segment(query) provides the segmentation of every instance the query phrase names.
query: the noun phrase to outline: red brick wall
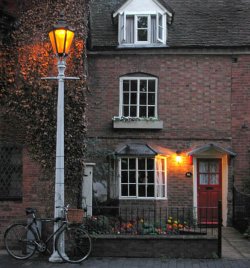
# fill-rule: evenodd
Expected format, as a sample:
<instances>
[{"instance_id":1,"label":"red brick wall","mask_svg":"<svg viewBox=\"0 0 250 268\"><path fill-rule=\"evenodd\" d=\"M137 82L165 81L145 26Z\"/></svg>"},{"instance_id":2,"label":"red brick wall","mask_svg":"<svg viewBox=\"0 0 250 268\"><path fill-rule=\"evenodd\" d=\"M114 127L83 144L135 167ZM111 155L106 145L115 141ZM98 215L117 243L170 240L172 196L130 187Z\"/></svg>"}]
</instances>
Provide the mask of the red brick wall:
<instances>
[{"instance_id":1,"label":"red brick wall","mask_svg":"<svg viewBox=\"0 0 250 268\"><path fill-rule=\"evenodd\" d=\"M88 99L89 104L88 108L89 132L89 136L135 137L134 131L116 130L112 130L112 117L118 115L119 103L119 77L125 74L135 72L143 72L153 74L159 78L159 89L158 93L159 97L159 118L164 121L164 129L161 131L136 132L136 136L143 137L155 137L157 132L157 137L163 139L207 139L226 140L230 137L231 125L231 114L230 110L231 90L231 57L223 56L158 55L104 56L96 56L89 56L90 92Z\"/></svg>"},{"instance_id":2,"label":"red brick wall","mask_svg":"<svg viewBox=\"0 0 250 268\"><path fill-rule=\"evenodd\" d=\"M154 143L171 149L175 152L179 148L183 153L198 146L213 142L226 148L231 147L231 129L232 125L231 118L232 64L231 56L193 55L89 55L88 59L89 69L89 89L87 117L89 121L88 132L88 137L97 137L102 141L104 147L114 150L117 145L128 142L137 142ZM143 72L157 76L159 80L158 99L158 109L159 119L164 121L164 128L160 130L154 130L112 129L112 116L118 116L119 108L119 76L134 72ZM183 154L183 163L177 166L173 156L168 159L168 203L172 206L189 206L193 204L193 184L192 179L185 176L185 172L192 172L192 165L188 162L188 157Z\"/></svg>"},{"instance_id":3,"label":"red brick wall","mask_svg":"<svg viewBox=\"0 0 250 268\"><path fill-rule=\"evenodd\" d=\"M237 156L235 159L235 184L239 190L245 190L247 184L248 186L248 193L250 190L250 55L243 55L236 58L236 62L232 63L232 127L232 141L234 150L237 152Z\"/></svg>"},{"instance_id":4,"label":"red brick wall","mask_svg":"<svg viewBox=\"0 0 250 268\"><path fill-rule=\"evenodd\" d=\"M39 180L42 175L40 166L31 157L26 146L24 145L22 155L23 168L22 187L22 200L16 201L0 201L0 248L3 247L3 237L4 231L7 227L7 226L16 221L26 221L25 208L28 207L34 207L38 209L40 215L45 215L45 211L47 212L49 205L52 200L50 200L50 194L48 182ZM16 143L23 144L24 133L21 126L14 119L6 120L0 117L0 142L3 143L7 142L10 143Z\"/></svg>"}]
</instances>

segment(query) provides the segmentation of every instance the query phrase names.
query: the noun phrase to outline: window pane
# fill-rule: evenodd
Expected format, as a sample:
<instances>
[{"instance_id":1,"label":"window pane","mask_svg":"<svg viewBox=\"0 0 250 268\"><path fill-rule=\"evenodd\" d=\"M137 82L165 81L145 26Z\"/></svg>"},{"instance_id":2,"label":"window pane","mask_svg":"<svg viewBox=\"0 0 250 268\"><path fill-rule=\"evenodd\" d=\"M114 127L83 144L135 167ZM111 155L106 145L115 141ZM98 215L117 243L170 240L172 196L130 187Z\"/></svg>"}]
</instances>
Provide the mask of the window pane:
<instances>
[{"instance_id":1,"label":"window pane","mask_svg":"<svg viewBox=\"0 0 250 268\"><path fill-rule=\"evenodd\" d=\"M123 106L123 116L129 116L129 107L127 106Z\"/></svg>"},{"instance_id":2,"label":"window pane","mask_svg":"<svg viewBox=\"0 0 250 268\"><path fill-rule=\"evenodd\" d=\"M219 171L219 165L218 161L215 162L211 161L210 164L210 172L213 173L218 173Z\"/></svg>"},{"instance_id":3,"label":"window pane","mask_svg":"<svg viewBox=\"0 0 250 268\"><path fill-rule=\"evenodd\" d=\"M146 196L145 185L139 185L138 187L138 191L139 197L145 197Z\"/></svg>"},{"instance_id":4,"label":"window pane","mask_svg":"<svg viewBox=\"0 0 250 268\"><path fill-rule=\"evenodd\" d=\"M123 96L123 103L125 104L129 104L129 94L128 93L124 93Z\"/></svg>"},{"instance_id":5,"label":"window pane","mask_svg":"<svg viewBox=\"0 0 250 268\"><path fill-rule=\"evenodd\" d=\"M147 190L147 196L150 197L154 197L154 185L148 185Z\"/></svg>"},{"instance_id":6,"label":"window pane","mask_svg":"<svg viewBox=\"0 0 250 268\"><path fill-rule=\"evenodd\" d=\"M154 105L155 103L155 94L153 93L149 94L148 95L148 105Z\"/></svg>"},{"instance_id":7,"label":"window pane","mask_svg":"<svg viewBox=\"0 0 250 268\"><path fill-rule=\"evenodd\" d=\"M154 183L154 171L148 171L148 183Z\"/></svg>"},{"instance_id":8,"label":"window pane","mask_svg":"<svg viewBox=\"0 0 250 268\"><path fill-rule=\"evenodd\" d=\"M149 107L148 108L148 117L155 117L155 107L151 107L153 106Z\"/></svg>"},{"instance_id":9,"label":"window pane","mask_svg":"<svg viewBox=\"0 0 250 268\"><path fill-rule=\"evenodd\" d=\"M146 92L147 90L147 80L141 80L140 83L140 91L142 92Z\"/></svg>"},{"instance_id":10,"label":"window pane","mask_svg":"<svg viewBox=\"0 0 250 268\"><path fill-rule=\"evenodd\" d=\"M137 92L137 80L131 80L131 91Z\"/></svg>"},{"instance_id":11,"label":"window pane","mask_svg":"<svg viewBox=\"0 0 250 268\"><path fill-rule=\"evenodd\" d=\"M138 30L138 41L147 41L147 30Z\"/></svg>"},{"instance_id":12,"label":"window pane","mask_svg":"<svg viewBox=\"0 0 250 268\"><path fill-rule=\"evenodd\" d=\"M219 184L219 175L217 174L211 174L210 180L210 184Z\"/></svg>"},{"instance_id":13,"label":"window pane","mask_svg":"<svg viewBox=\"0 0 250 268\"><path fill-rule=\"evenodd\" d=\"M132 186L130 183L129 188L129 196L136 196L136 184L132 184Z\"/></svg>"},{"instance_id":14,"label":"window pane","mask_svg":"<svg viewBox=\"0 0 250 268\"><path fill-rule=\"evenodd\" d=\"M131 106L130 111L130 116L133 117L137 117L137 107L135 106Z\"/></svg>"},{"instance_id":15,"label":"window pane","mask_svg":"<svg viewBox=\"0 0 250 268\"><path fill-rule=\"evenodd\" d=\"M128 172L126 171L122 171L121 174L121 182L123 183L127 183L128 181Z\"/></svg>"},{"instance_id":16,"label":"window pane","mask_svg":"<svg viewBox=\"0 0 250 268\"><path fill-rule=\"evenodd\" d=\"M138 19L137 22L137 27L140 28L147 28L148 24L148 18L145 16L138 16L137 19Z\"/></svg>"},{"instance_id":17,"label":"window pane","mask_svg":"<svg viewBox=\"0 0 250 268\"><path fill-rule=\"evenodd\" d=\"M138 161L138 169L141 170L145 170L145 158L139 158Z\"/></svg>"},{"instance_id":18,"label":"window pane","mask_svg":"<svg viewBox=\"0 0 250 268\"><path fill-rule=\"evenodd\" d=\"M159 21L159 26L163 26L163 23L162 25L163 21L162 18L164 17L160 14L159 13L159 18L158 23Z\"/></svg>"},{"instance_id":19,"label":"window pane","mask_svg":"<svg viewBox=\"0 0 250 268\"><path fill-rule=\"evenodd\" d=\"M159 34L159 39L162 39L163 37L163 28L159 27L158 30L159 28L158 36Z\"/></svg>"},{"instance_id":20,"label":"window pane","mask_svg":"<svg viewBox=\"0 0 250 268\"><path fill-rule=\"evenodd\" d=\"M147 158L147 170L154 170L154 159L152 158Z\"/></svg>"},{"instance_id":21,"label":"window pane","mask_svg":"<svg viewBox=\"0 0 250 268\"><path fill-rule=\"evenodd\" d=\"M136 168L136 160L134 158L130 158L129 161L129 169L131 170L135 170Z\"/></svg>"},{"instance_id":22,"label":"window pane","mask_svg":"<svg viewBox=\"0 0 250 268\"><path fill-rule=\"evenodd\" d=\"M146 183L146 175L145 171L139 171L138 174L138 183Z\"/></svg>"},{"instance_id":23,"label":"window pane","mask_svg":"<svg viewBox=\"0 0 250 268\"><path fill-rule=\"evenodd\" d=\"M139 117L147 117L147 115L146 106L140 106L139 114L140 112Z\"/></svg>"},{"instance_id":24,"label":"window pane","mask_svg":"<svg viewBox=\"0 0 250 268\"><path fill-rule=\"evenodd\" d=\"M123 83L123 91L129 91L129 80L124 80Z\"/></svg>"},{"instance_id":25,"label":"window pane","mask_svg":"<svg viewBox=\"0 0 250 268\"><path fill-rule=\"evenodd\" d=\"M208 184L208 174L200 174L200 183L201 185L205 185Z\"/></svg>"},{"instance_id":26,"label":"window pane","mask_svg":"<svg viewBox=\"0 0 250 268\"><path fill-rule=\"evenodd\" d=\"M130 100L131 104L137 104L137 93L131 93L131 99Z\"/></svg>"},{"instance_id":27,"label":"window pane","mask_svg":"<svg viewBox=\"0 0 250 268\"><path fill-rule=\"evenodd\" d=\"M161 198L166 197L165 190L165 186L161 185L158 185L156 189L156 196Z\"/></svg>"},{"instance_id":28,"label":"window pane","mask_svg":"<svg viewBox=\"0 0 250 268\"><path fill-rule=\"evenodd\" d=\"M147 100L147 95L145 93L141 93L140 96L140 104L142 105L146 105L147 103L146 104Z\"/></svg>"},{"instance_id":29,"label":"window pane","mask_svg":"<svg viewBox=\"0 0 250 268\"><path fill-rule=\"evenodd\" d=\"M122 184L121 188L121 192L122 196L128 196L128 185L126 184Z\"/></svg>"},{"instance_id":30,"label":"window pane","mask_svg":"<svg viewBox=\"0 0 250 268\"><path fill-rule=\"evenodd\" d=\"M20 147L16 147L14 144L13 146L9 145L1 145L0 148L0 198L4 199L21 198L22 196L22 148Z\"/></svg>"},{"instance_id":31,"label":"window pane","mask_svg":"<svg viewBox=\"0 0 250 268\"><path fill-rule=\"evenodd\" d=\"M209 169L209 167L208 162L202 161L200 161L199 166L199 172L208 173Z\"/></svg>"},{"instance_id":32,"label":"window pane","mask_svg":"<svg viewBox=\"0 0 250 268\"><path fill-rule=\"evenodd\" d=\"M155 80L148 80L148 91L151 92L155 92Z\"/></svg>"},{"instance_id":33,"label":"window pane","mask_svg":"<svg viewBox=\"0 0 250 268\"><path fill-rule=\"evenodd\" d=\"M129 182L131 183L135 183L136 181L136 172L134 171L129 171Z\"/></svg>"}]
</instances>

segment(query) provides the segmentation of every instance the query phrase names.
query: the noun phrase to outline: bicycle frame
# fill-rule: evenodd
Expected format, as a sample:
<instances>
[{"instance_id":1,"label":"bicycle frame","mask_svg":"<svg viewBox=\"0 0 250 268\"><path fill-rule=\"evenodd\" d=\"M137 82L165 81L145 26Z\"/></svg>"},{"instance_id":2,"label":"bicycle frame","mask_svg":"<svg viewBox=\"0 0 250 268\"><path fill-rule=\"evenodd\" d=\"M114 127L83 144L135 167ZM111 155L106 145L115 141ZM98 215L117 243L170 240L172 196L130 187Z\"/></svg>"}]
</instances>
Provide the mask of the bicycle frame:
<instances>
[{"instance_id":1,"label":"bicycle frame","mask_svg":"<svg viewBox=\"0 0 250 268\"><path fill-rule=\"evenodd\" d=\"M49 241L59 233L60 233L60 231L68 225L67 221L63 219L53 219L55 218L49 219L38 219L34 217L33 217L32 221L26 226L34 232L36 236L36 240L40 242L44 242L47 245ZM42 240L40 231L39 230L37 223L37 220L40 220L42 222L53 222L57 221L62 220L62 224L56 231L49 235L49 237L44 241ZM36 226L33 226L34 225Z\"/></svg>"}]
</instances>

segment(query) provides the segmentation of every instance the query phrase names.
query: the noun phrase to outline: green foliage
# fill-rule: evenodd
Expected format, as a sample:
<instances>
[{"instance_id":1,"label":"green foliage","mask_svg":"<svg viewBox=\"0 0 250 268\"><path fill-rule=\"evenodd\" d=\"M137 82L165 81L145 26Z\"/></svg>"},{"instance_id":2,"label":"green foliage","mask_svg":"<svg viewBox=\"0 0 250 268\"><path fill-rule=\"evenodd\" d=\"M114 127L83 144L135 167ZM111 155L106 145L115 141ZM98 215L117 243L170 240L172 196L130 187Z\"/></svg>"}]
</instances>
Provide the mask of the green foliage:
<instances>
[{"instance_id":1,"label":"green foliage","mask_svg":"<svg viewBox=\"0 0 250 268\"><path fill-rule=\"evenodd\" d=\"M56 60L53 55L51 46L49 42L48 33L52 26L56 21L59 16L60 11L64 10L67 23L75 29L75 37L71 53L67 60L66 76L80 76L80 81L67 81L65 85L65 176L68 187L71 191L71 201L76 202L76 196L79 190L78 186L83 173L85 146L86 121L85 114L86 101L85 94L86 89L85 68L85 57L84 42L87 32L88 3L85 0L73 1L74 0L54 1L23 0L18 2L18 9L20 13L18 14L10 40L4 55L3 54L6 63L5 68L1 70L0 100L1 99L2 112L7 116L18 118L26 132L25 141L34 159L39 162L46 171L46 176L54 180L56 129L57 81L47 81L41 80L41 77L50 76L57 76Z\"/></svg>"}]
</instances>

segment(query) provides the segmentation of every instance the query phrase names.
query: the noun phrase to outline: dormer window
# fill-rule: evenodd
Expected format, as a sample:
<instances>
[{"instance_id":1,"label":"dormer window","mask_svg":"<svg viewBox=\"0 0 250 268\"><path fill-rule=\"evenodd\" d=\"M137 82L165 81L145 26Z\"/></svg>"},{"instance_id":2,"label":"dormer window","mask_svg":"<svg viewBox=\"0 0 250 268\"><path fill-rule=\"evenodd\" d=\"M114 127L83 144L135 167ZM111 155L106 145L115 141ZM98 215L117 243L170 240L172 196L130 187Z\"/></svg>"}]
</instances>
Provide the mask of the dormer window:
<instances>
[{"instance_id":1,"label":"dormer window","mask_svg":"<svg viewBox=\"0 0 250 268\"><path fill-rule=\"evenodd\" d=\"M113 14L114 17L118 16L118 41L120 47L141 46L151 47L154 46L166 46L167 36L167 23L168 19L172 17L172 13L170 12L156 0L145 0L141 6L141 0L129 0Z\"/></svg>"}]
</instances>

